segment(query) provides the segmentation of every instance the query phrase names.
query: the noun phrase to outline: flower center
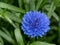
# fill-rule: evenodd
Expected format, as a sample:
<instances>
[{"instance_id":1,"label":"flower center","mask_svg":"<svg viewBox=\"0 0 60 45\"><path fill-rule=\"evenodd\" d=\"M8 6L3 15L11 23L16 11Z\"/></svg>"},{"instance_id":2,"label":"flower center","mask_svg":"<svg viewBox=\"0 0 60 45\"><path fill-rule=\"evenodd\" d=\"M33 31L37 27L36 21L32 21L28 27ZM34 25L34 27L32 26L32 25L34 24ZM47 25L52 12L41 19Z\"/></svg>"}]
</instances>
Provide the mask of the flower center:
<instances>
[{"instance_id":1,"label":"flower center","mask_svg":"<svg viewBox=\"0 0 60 45\"><path fill-rule=\"evenodd\" d=\"M34 27L37 27L37 23L38 25L37 20L39 19L35 19L33 23Z\"/></svg>"}]
</instances>

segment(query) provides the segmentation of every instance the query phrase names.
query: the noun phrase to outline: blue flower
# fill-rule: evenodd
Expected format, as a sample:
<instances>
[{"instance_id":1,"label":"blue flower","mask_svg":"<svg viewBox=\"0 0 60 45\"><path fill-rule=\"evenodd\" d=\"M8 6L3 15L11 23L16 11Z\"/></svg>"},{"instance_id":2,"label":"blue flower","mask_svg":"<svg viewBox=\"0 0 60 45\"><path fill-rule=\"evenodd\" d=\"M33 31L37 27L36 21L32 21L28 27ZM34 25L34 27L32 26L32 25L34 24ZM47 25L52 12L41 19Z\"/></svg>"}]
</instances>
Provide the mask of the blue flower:
<instances>
[{"instance_id":1,"label":"blue flower","mask_svg":"<svg viewBox=\"0 0 60 45\"><path fill-rule=\"evenodd\" d=\"M50 21L48 17L47 17L45 13L43 13L36 11L30 11L25 14L24 15L22 22L22 26L21 27L24 32L24 34L29 35L27 36L34 38L32 37L36 37L40 36L41 37L46 34L47 31L49 31L50 27L49 28L50 22Z\"/></svg>"}]
</instances>

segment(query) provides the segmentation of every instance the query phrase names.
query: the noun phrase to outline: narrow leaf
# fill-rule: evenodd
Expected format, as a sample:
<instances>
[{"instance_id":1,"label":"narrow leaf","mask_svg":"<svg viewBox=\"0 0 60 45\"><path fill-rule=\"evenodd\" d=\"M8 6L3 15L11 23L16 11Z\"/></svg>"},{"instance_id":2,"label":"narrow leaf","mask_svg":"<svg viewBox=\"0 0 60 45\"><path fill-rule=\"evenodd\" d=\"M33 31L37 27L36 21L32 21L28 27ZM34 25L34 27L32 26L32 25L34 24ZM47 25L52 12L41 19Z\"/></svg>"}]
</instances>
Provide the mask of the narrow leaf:
<instances>
[{"instance_id":1,"label":"narrow leaf","mask_svg":"<svg viewBox=\"0 0 60 45\"><path fill-rule=\"evenodd\" d=\"M42 4L43 0L38 0L38 2L36 6L36 10L38 10L39 9L41 4Z\"/></svg>"},{"instance_id":2,"label":"narrow leaf","mask_svg":"<svg viewBox=\"0 0 60 45\"><path fill-rule=\"evenodd\" d=\"M24 10L19 8L12 5L7 4L2 2L0 2L0 8L3 8L11 10L18 12L25 13L25 11Z\"/></svg>"},{"instance_id":3,"label":"narrow leaf","mask_svg":"<svg viewBox=\"0 0 60 45\"><path fill-rule=\"evenodd\" d=\"M17 28L16 27L16 26L10 18L5 15L2 16L9 22L9 23L13 25L13 27Z\"/></svg>"},{"instance_id":4,"label":"narrow leaf","mask_svg":"<svg viewBox=\"0 0 60 45\"><path fill-rule=\"evenodd\" d=\"M24 0L24 5L25 3L24 7L25 5L25 10L28 11L29 11L29 5L30 7L29 2L29 0Z\"/></svg>"},{"instance_id":5,"label":"narrow leaf","mask_svg":"<svg viewBox=\"0 0 60 45\"><path fill-rule=\"evenodd\" d=\"M51 15L48 16L50 19L52 15L57 21L59 21L59 17L58 16L54 11L56 7L55 6L52 10ZM45 8L48 12L49 10L49 5L46 5Z\"/></svg>"},{"instance_id":6,"label":"narrow leaf","mask_svg":"<svg viewBox=\"0 0 60 45\"><path fill-rule=\"evenodd\" d=\"M7 30L7 28L6 30L3 26L2 28L3 30L7 35L11 36L9 32Z\"/></svg>"},{"instance_id":7,"label":"narrow leaf","mask_svg":"<svg viewBox=\"0 0 60 45\"><path fill-rule=\"evenodd\" d=\"M59 40L58 38L59 44L60 45L60 17L59 20L59 25L58 32Z\"/></svg>"},{"instance_id":8,"label":"narrow leaf","mask_svg":"<svg viewBox=\"0 0 60 45\"><path fill-rule=\"evenodd\" d=\"M59 21L59 16L54 12L52 12L52 16L58 21Z\"/></svg>"},{"instance_id":9,"label":"narrow leaf","mask_svg":"<svg viewBox=\"0 0 60 45\"><path fill-rule=\"evenodd\" d=\"M19 6L21 9L22 7L22 0L18 0Z\"/></svg>"},{"instance_id":10,"label":"narrow leaf","mask_svg":"<svg viewBox=\"0 0 60 45\"><path fill-rule=\"evenodd\" d=\"M15 29L14 34L15 32L15 35L18 45L24 45L23 39L21 33L19 29L17 29L19 28Z\"/></svg>"},{"instance_id":11,"label":"narrow leaf","mask_svg":"<svg viewBox=\"0 0 60 45\"><path fill-rule=\"evenodd\" d=\"M9 42L13 44L14 44L14 39L13 41L12 37L9 36L2 31L0 29L0 36L7 40Z\"/></svg>"},{"instance_id":12,"label":"narrow leaf","mask_svg":"<svg viewBox=\"0 0 60 45\"><path fill-rule=\"evenodd\" d=\"M52 13L54 10L53 11L54 7L54 3L53 1L48 11L48 14L47 14L50 19L52 15Z\"/></svg>"},{"instance_id":13,"label":"narrow leaf","mask_svg":"<svg viewBox=\"0 0 60 45\"><path fill-rule=\"evenodd\" d=\"M51 16L52 16L54 11L56 8L57 7L53 6L53 2L51 5L46 5L42 8L48 11L47 15L48 15L49 18L51 18Z\"/></svg>"},{"instance_id":14,"label":"narrow leaf","mask_svg":"<svg viewBox=\"0 0 60 45\"><path fill-rule=\"evenodd\" d=\"M0 45L4 45L3 39L0 37Z\"/></svg>"},{"instance_id":15,"label":"narrow leaf","mask_svg":"<svg viewBox=\"0 0 60 45\"><path fill-rule=\"evenodd\" d=\"M35 0L30 0L29 4L30 2L30 10L34 11L35 9Z\"/></svg>"},{"instance_id":16,"label":"narrow leaf","mask_svg":"<svg viewBox=\"0 0 60 45\"><path fill-rule=\"evenodd\" d=\"M30 44L31 45L54 45L56 44L51 44L44 42L37 41Z\"/></svg>"},{"instance_id":17,"label":"narrow leaf","mask_svg":"<svg viewBox=\"0 0 60 45\"><path fill-rule=\"evenodd\" d=\"M7 17L16 22L21 23L21 20L20 17L18 16L18 14L15 13L12 13L7 11L4 14L4 15L7 15ZM20 14L19 15L20 15Z\"/></svg>"}]
</instances>

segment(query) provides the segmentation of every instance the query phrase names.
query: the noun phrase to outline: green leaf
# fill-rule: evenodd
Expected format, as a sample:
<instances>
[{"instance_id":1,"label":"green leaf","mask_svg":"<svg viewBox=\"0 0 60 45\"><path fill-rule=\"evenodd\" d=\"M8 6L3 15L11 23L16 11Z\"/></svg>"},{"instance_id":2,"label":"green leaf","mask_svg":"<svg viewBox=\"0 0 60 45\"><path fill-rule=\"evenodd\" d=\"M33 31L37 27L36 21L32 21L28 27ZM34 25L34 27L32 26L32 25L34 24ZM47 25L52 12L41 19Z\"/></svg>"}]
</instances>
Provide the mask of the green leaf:
<instances>
[{"instance_id":1,"label":"green leaf","mask_svg":"<svg viewBox=\"0 0 60 45\"><path fill-rule=\"evenodd\" d=\"M19 13L12 13L7 11L3 14L6 15L7 15L7 17L16 22L21 23L20 14L21 13L17 14Z\"/></svg>"},{"instance_id":2,"label":"green leaf","mask_svg":"<svg viewBox=\"0 0 60 45\"><path fill-rule=\"evenodd\" d=\"M29 5L30 7L29 2L29 0L24 0L24 5L25 3L24 7L25 5L25 10L28 11L29 11Z\"/></svg>"},{"instance_id":3,"label":"green leaf","mask_svg":"<svg viewBox=\"0 0 60 45\"><path fill-rule=\"evenodd\" d=\"M16 24L12 22L15 21L17 23L21 23L20 14L20 13L13 12L9 12L5 10L1 11L3 12L0 12L2 14L0 14L3 18L3 19L8 21L12 26L16 28L18 26L14 25Z\"/></svg>"},{"instance_id":4,"label":"green leaf","mask_svg":"<svg viewBox=\"0 0 60 45\"><path fill-rule=\"evenodd\" d=\"M4 19L6 19L12 26L13 24L14 29L15 28L17 27L10 18L5 15L3 15Z\"/></svg>"},{"instance_id":5,"label":"green leaf","mask_svg":"<svg viewBox=\"0 0 60 45\"><path fill-rule=\"evenodd\" d=\"M54 0L54 5L56 6L60 3L59 0Z\"/></svg>"},{"instance_id":6,"label":"green leaf","mask_svg":"<svg viewBox=\"0 0 60 45\"><path fill-rule=\"evenodd\" d=\"M44 6L43 9L44 9L49 12L47 14L50 19L51 17L52 16L54 11L56 8L57 7L53 6L53 2L50 6L49 4Z\"/></svg>"},{"instance_id":7,"label":"green leaf","mask_svg":"<svg viewBox=\"0 0 60 45\"><path fill-rule=\"evenodd\" d=\"M0 36L7 40L9 42L13 44L14 44L14 40L11 38L13 37L11 37L2 31L0 29Z\"/></svg>"},{"instance_id":8,"label":"green leaf","mask_svg":"<svg viewBox=\"0 0 60 45\"><path fill-rule=\"evenodd\" d=\"M15 35L18 45L24 45L23 39L20 31L17 27L14 32L15 34Z\"/></svg>"},{"instance_id":9,"label":"green leaf","mask_svg":"<svg viewBox=\"0 0 60 45\"><path fill-rule=\"evenodd\" d=\"M7 28L6 30L3 26L2 29L7 35L12 36L10 34L7 30Z\"/></svg>"},{"instance_id":10,"label":"green leaf","mask_svg":"<svg viewBox=\"0 0 60 45\"><path fill-rule=\"evenodd\" d=\"M60 17L59 19L59 24L58 33L59 39L58 37L59 45L60 45Z\"/></svg>"},{"instance_id":11,"label":"green leaf","mask_svg":"<svg viewBox=\"0 0 60 45\"><path fill-rule=\"evenodd\" d=\"M59 16L54 12L52 12L52 16L58 21L59 21Z\"/></svg>"},{"instance_id":12,"label":"green leaf","mask_svg":"<svg viewBox=\"0 0 60 45\"><path fill-rule=\"evenodd\" d=\"M1 14L0 16L2 18L3 18Z\"/></svg>"},{"instance_id":13,"label":"green leaf","mask_svg":"<svg viewBox=\"0 0 60 45\"><path fill-rule=\"evenodd\" d=\"M7 3L11 4L15 1L13 0L3 0L1 1Z\"/></svg>"},{"instance_id":14,"label":"green leaf","mask_svg":"<svg viewBox=\"0 0 60 45\"><path fill-rule=\"evenodd\" d=\"M0 7L0 17L3 18L3 16L1 14L3 11Z\"/></svg>"},{"instance_id":15,"label":"green leaf","mask_svg":"<svg viewBox=\"0 0 60 45\"><path fill-rule=\"evenodd\" d=\"M56 7L55 6L52 10L51 8L52 12L49 12L52 14L47 16L49 17L50 19L52 15L57 21L59 21L59 17L58 16L54 11ZM50 6L49 5L45 5L44 7L47 11L51 10L49 8Z\"/></svg>"},{"instance_id":16,"label":"green leaf","mask_svg":"<svg viewBox=\"0 0 60 45\"><path fill-rule=\"evenodd\" d=\"M38 2L36 6L36 10L38 10L39 9L41 4L42 4L43 0L38 0Z\"/></svg>"},{"instance_id":17,"label":"green leaf","mask_svg":"<svg viewBox=\"0 0 60 45\"><path fill-rule=\"evenodd\" d=\"M12 5L7 4L2 2L0 2L0 8L4 8L7 9L18 12L25 13L25 11L24 10L19 8Z\"/></svg>"},{"instance_id":18,"label":"green leaf","mask_svg":"<svg viewBox=\"0 0 60 45\"><path fill-rule=\"evenodd\" d=\"M55 9L54 2L52 2L50 8L48 9L48 13L47 14L50 19L52 15L52 13L54 10L52 9Z\"/></svg>"},{"instance_id":19,"label":"green leaf","mask_svg":"<svg viewBox=\"0 0 60 45\"><path fill-rule=\"evenodd\" d=\"M35 0L30 0L30 10L34 11L35 9Z\"/></svg>"},{"instance_id":20,"label":"green leaf","mask_svg":"<svg viewBox=\"0 0 60 45\"><path fill-rule=\"evenodd\" d=\"M4 45L3 39L0 37L0 45Z\"/></svg>"},{"instance_id":21,"label":"green leaf","mask_svg":"<svg viewBox=\"0 0 60 45\"><path fill-rule=\"evenodd\" d=\"M18 0L19 6L21 9L22 7L22 0Z\"/></svg>"},{"instance_id":22,"label":"green leaf","mask_svg":"<svg viewBox=\"0 0 60 45\"><path fill-rule=\"evenodd\" d=\"M0 17L3 18L4 16L2 15L5 15L10 19L18 23L21 23L20 15L22 14L11 11L13 12L11 12L1 9L0 12Z\"/></svg>"},{"instance_id":23,"label":"green leaf","mask_svg":"<svg viewBox=\"0 0 60 45\"><path fill-rule=\"evenodd\" d=\"M51 44L44 42L37 41L30 44L31 45L54 45L56 44Z\"/></svg>"}]
</instances>

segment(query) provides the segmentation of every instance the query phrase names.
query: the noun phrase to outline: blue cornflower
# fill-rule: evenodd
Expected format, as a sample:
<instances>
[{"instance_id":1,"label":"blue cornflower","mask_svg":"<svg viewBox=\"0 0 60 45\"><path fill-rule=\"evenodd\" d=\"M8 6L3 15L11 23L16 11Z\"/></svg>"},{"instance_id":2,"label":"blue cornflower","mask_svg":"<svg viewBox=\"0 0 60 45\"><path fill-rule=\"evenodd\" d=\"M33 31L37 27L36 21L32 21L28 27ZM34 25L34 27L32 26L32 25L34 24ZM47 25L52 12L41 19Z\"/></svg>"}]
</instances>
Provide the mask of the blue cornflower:
<instances>
[{"instance_id":1,"label":"blue cornflower","mask_svg":"<svg viewBox=\"0 0 60 45\"><path fill-rule=\"evenodd\" d=\"M41 37L46 34L47 31L49 31L50 27L49 28L50 22L50 21L48 17L47 17L45 13L43 13L36 11L30 11L25 14L24 15L22 22L22 26L21 27L24 32L24 34L29 35L27 36L34 38L32 37L36 37L40 36Z\"/></svg>"}]
</instances>

